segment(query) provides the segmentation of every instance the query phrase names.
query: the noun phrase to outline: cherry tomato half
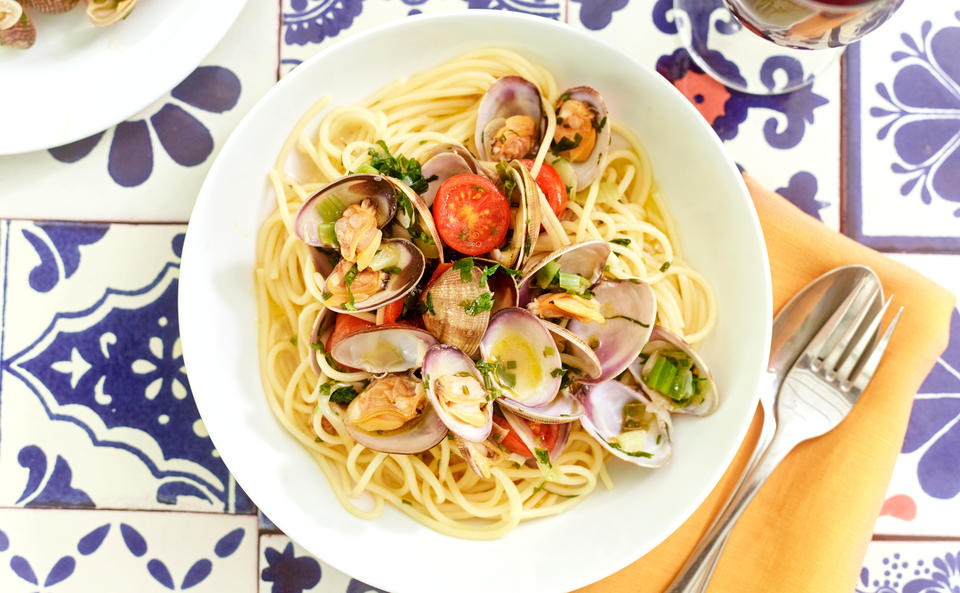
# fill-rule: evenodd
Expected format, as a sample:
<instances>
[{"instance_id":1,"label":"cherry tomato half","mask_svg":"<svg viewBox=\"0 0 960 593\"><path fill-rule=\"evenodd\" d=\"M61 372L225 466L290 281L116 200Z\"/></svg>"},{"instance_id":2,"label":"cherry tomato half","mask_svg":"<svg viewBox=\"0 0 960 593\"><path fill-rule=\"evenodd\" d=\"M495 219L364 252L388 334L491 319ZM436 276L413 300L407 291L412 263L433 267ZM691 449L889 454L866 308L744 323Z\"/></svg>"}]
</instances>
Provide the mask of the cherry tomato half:
<instances>
[{"instance_id":1,"label":"cherry tomato half","mask_svg":"<svg viewBox=\"0 0 960 593\"><path fill-rule=\"evenodd\" d=\"M506 419L498 414L495 414L493 419L496 424L508 431L500 442L503 446L511 452L527 457L532 457L533 455L516 432L512 430ZM548 450L552 449L556 443L559 433L559 424L544 424L520 418L520 420L527 424L535 438L539 439L542 446Z\"/></svg>"},{"instance_id":2,"label":"cherry tomato half","mask_svg":"<svg viewBox=\"0 0 960 593\"><path fill-rule=\"evenodd\" d=\"M395 324L402 313L404 304L404 299L401 298L386 305L384 305L383 325Z\"/></svg>"},{"instance_id":3,"label":"cherry tomato half","mask_svg":"<svg viewBox=\"0 0 960 593\"><path fill-rule=\"evenodd\" d=\"M555 215L559 218L565 210L568 198L567 189L557 170L545 162L541 166L535 181L540 189L544 194ZM521 162L525 165L528 170L532 170L535 161L531 159L521 159Z\"/></svg>"},{"instance_id":4,"label":"cherry tomato half","mask_svg":"<svg viewBox=\"0 0 960 593\"><path fill-rule=\"evenodd\" d=\"M461 174L449 178L440 186L432 206L433 216L440 236L444 243L459 252L469 255L480 255L488 252L502 244L507 234L510 220L510 211L508 201L494 184L485 177L472 174Z\"/></svg>"}]
</instances>

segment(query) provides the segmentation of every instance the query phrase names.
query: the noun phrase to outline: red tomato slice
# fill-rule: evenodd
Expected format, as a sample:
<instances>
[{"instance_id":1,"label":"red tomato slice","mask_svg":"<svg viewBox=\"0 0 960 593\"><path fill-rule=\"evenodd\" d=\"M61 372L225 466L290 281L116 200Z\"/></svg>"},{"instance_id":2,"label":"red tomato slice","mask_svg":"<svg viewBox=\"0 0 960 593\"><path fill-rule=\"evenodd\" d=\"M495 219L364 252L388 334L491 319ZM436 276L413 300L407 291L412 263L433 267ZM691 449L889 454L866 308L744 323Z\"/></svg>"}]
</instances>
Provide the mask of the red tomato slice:
<instances>
[{"instance_id":1,"label":"red tomato slice","mask_svg":"<svg viewBox=\"0 0 960 593\"><path fill-rule=\"evenodd\" d=\"M327 352L341 339L366 328L374 326L374 324L351 315L343 314L337 314L333 331L327 341L325 348Z\"/></svg>"},{"instance_id":2,"label":"red tomato slice","mask_svg":"<svg viewBox=\"0 0 960 593\"><path fill-rule=\"evenodd\" d=\"M506 236L510 221L510 210L508 201L494 184L485 177L472 174L460 174L447 179L439 188L432 207L433 216L440 236L444 243L459 252L469 255L480 255L488 252L502 244Z\"/></svg>"},{"instance_id":3,"label":"red tomato slice","mask_svg":"<svg viewBox=\"0 0 960 593\"><path fill-rule=\"evenodd\" d=\"M505 418L495 413L493 420L496 424L508 431L500 443L511 452L527 457L533 457L533 455L523 442L516 432L512 430L509 424ZM556 442L559 435L559 425L553 424L543 424L521 418L521 420L529 426L534 435L540 442L544 448L548 450L552 449Z\"/></svg>"},{"instance_id":4,"label":"red tomato slice","mask_svg":"<svg viewBox=\"0 0 960 593\"><path fill-rule=\"evenodd\" d=\"M403 311L404 299L401 298L384 306L383 325L395 324Z\"/></svg>"},{"instance_id":5,"label":"red tomato slice","mask_svg":"<svg viewBox=\"0 0 960 593\"><path fill-rule=\"evenodd\" d=\"M565 210L568 198L567 189L562 179L557 171L550 165L545 162L541 166L540 170L536 178L536 183L545 196L555 215L559 218ZM532 170L535 161L531 159L521 159L521 162L525 165L528 170Z\"/></svg>"},{"instance_id":6,"label":"red tomato slice","mask_svg":"<svg viewBox=\"0 0 960 593\"><path fill-rule=\"evenodd\" d=\"M441 275L447 270L452 267L452 263L447 262L445 263L439 263L430 278L424 289L425 290Z\"/></svg>"}]
</instances>

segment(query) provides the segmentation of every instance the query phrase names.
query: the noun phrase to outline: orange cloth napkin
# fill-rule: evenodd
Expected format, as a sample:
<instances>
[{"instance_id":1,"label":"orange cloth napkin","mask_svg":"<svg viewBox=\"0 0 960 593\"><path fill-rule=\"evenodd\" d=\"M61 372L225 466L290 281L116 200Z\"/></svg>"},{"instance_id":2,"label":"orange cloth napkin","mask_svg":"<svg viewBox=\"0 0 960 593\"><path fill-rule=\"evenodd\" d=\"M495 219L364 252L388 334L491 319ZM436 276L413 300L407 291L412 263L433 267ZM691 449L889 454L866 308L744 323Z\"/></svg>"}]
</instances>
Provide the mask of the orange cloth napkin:
<instances>
[{"instance_id":1,"label":"orange cloth napkin","mask_svg":"<svg viewBox=\"0 0 960 593\"><path fill-rule=\"evenodd\" d=\"M841 265L862 264L872 267L881 279L887 295L895 295L891 312L902 304L906 308L874 379L846 420L825 436L802 444L776 469L737 523L708 589L709 593L852 593L903 440L914 395L946 345L955 296L913 270L832 231L745 175L765 236L772 272L774 311L778 311L790 297L821 274ZM670 584L739 479L759 434L762 415L759 409L744 443L724 477L699 509L670 537L645 556L623 570L579 591L586 593L660 593Z\"/></svg>"}]
</instances>

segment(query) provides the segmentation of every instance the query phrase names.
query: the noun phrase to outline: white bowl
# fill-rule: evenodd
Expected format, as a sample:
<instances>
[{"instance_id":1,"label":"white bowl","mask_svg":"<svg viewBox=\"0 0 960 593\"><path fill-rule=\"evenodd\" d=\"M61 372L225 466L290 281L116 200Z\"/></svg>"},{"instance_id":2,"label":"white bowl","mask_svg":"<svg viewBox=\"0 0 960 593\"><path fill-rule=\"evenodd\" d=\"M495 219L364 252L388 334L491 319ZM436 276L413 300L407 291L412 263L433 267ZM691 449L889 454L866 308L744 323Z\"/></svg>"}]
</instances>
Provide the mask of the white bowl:
<instances>
[{"instance_id":1,"label":"white bowl","mask_svg":"<svg viewBox=\"0 0 960 593\"><path fill-rule=\"evenodd\" d=\"M520 591L538 593L566 591L591 583L620 569L658 545L697 508L730 463L754 413L759 379L766 366L771 326L771 289L765 247L757 217L739 173L711 128L681 94L655 72L586 33L548 20L506 12L471 12L409 18L362 33L330 47L293 71L267 94L236 129L211 168L194 210L184 250L179 304L184 353L196 402L219 453L253 501L285 532L318 557L366 583L397 593ZM435 533L392 509L373 522L358 519L343 510L309 455L273 418L261 390L257 355L253 277L256 232L271 198L265 177L292 125L321 95L331 94L336 105L358 101L388 82L482 45L512 48L552 69L561 88L584 83L596 87L605 97L611 113L637 133L650 153L658 183L681 230L682 249L690 263L710 280L718 299L719 323L701 350L713 370L722 398L718 411L707 418L678 418L675 424L673 460L664 468L648 472L615 460L608 463L615 489L599 488L574 509L559 516L524 523L502 539L491 542L464 541Z\"/></svg>"}]
</instances>

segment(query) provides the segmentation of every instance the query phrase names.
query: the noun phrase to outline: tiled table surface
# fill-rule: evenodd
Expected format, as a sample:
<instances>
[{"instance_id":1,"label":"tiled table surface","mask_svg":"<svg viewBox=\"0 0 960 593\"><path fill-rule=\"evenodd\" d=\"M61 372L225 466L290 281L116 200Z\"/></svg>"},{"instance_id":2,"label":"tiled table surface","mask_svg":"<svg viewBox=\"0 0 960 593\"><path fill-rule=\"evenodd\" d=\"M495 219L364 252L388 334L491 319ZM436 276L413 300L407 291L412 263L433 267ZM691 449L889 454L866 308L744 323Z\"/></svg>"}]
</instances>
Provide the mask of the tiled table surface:
<instances>
[{"instance_id":1,"label":"tiled table surface","mask_svg":"<svg viewBox=\"0 0 960 593\"><path fill-rule=\"evenodd\" d=\"M283 0L253 0L218 48L177 88L138 115L101 134L59 149L0 159L0 283L3 304L0 349L0 592L158 590L359 593L373 589L311 558L258 513L220 461L195 408L181 358L176 303L179 262L185 224L203 176L232 128L279 77L323 47L373 25L436 10L487 8L524 11L566 22L614 43L660 71L691 99L744 168L825 223L926 273L954 291L960 292L960 16L955 3L909 0L897 16L810 87L785 97L763 98L729 92L691 66L674 33L670 0ZM955 338L917 395L907 435L857 588L858 593L956 592L960 576L960 314L952 322Z\"/></svg>"}]
</instances>

